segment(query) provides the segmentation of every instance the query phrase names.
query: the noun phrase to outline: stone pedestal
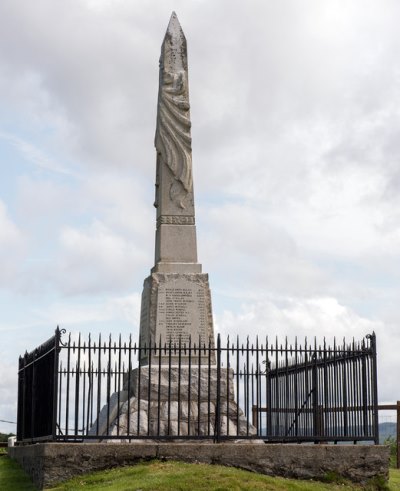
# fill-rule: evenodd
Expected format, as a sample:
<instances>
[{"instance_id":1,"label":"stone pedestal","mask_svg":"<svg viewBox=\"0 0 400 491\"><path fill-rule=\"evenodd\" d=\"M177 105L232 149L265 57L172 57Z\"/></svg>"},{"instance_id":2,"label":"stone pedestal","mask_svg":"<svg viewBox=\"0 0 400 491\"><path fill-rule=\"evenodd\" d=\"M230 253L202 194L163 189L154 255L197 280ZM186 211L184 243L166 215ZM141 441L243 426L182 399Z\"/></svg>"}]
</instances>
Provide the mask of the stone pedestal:
<instances>
[{"instance_id":1,"label":"stone pedestal","mask_svg":"<svg viewBox=\"0 0 400 491\"><path fill-rule=\"evenodd\" d=\"M168 345L179 347L179 345L188 347L191 340L191 346L199 346L199 343L208 345L210 341L213 347L214 340L211 297L207 274L197 273L152 273L144 282L142 297L140 328L140 344L142 348L150 344L160 346ZM141 350L141 363L148 364L148 352ZM163 356L162 364L169 363L168 357ZM184 361L189 355L181 352Z\"/></svg>"}]
</instances>

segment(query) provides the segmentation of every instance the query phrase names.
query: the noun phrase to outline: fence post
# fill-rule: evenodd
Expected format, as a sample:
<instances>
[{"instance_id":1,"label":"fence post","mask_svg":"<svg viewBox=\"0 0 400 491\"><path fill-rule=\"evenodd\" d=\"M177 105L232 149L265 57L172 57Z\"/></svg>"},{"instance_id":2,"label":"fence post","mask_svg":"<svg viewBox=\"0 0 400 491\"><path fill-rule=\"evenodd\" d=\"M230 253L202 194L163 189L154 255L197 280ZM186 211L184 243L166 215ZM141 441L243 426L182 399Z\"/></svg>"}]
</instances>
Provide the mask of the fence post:
<instances>
[{"instance_id":1,"label":"fence post","mask_svg":"<svg viewBox=\"0 0 400 491\"><path fill-rule=\"evenodd\" d=\"M20 356L19 359L18 382L18 388L17 423L17 441L21 441L23 439L24 431L24 412L25 398L24 400L25 392L25 374L23 369L24 365L24 358Z\"/></svg>"},{"instance_id":2,"label":"fence post","mask_svg":"<svg viewBox=\"0 0 400 491\"><path fill-rule=\"evenodd\" d=\"M400 469L400 401L397 401L397 436L396 440L397 446L397 468Z\"/></svg>"},{"instance_id":3,"label":"fence post","mask_svg":"<svg viewBox=\"0 0 400 491\"><path fill-rule=\"evenodd\" d=\"M38 348L36 348L33 353L32 370L32 377L31 400L31 410L30 436L31 440L37 436L35 431L36 427L36 409L37 393L38 391L36 385L37 381L36 376L36 364L37 352Z\"/></svg>"},{"instance_id":4,"label":"fence post","mask_svg":"<svg viewBox=\"0 0 400 491\"><path fill-rule=\"evenodd\" d=\"M58 325L55 332L54 351L54 357L53 380L53 398L52 429L52 441L56 440L57 424L58 399L58 373L59 359L60 343L61 333Z\"/></svg>"},{"instance_id":5,"label":"fence post","mask_svg":"<svg viewBox=\"0 0 400 491\"><path fill-rule=\"evenodd\" d=\"M373 379L372 383L373 393L373 408L374 428L375 444L379 445L379 431L378 408L378 399L377 376L377 359L376 340L376 336L374 331L372 334L368 336L370 339L372 351L372 375Z\"/></svg>"},{"instance_id":6,"label":"fence post","mask_svg":"<svg viewBox=\"0 0 400 491\"><path fill-rule=\"evenodd\" d=\"M313 357L313 361L314 361L312 369L312 398L313 420L313 432L315 436L320 436L320 429L321 431L320 425L321 425L318 402L318 380L317 357L317 351L315 346Z\"/></svg>"},{"instance_id":7,"label":"fence post","mask_svg":"<svg viewBox=\"0 0 400 491\"><path fill-rule=\"evenodd\" d=\"M216 406L215 435L215 440L218 444L220 441L220 395L221 373L221 348L220 333L217 336L217 376L216 399Z\"/></svg>"}]
</instances>

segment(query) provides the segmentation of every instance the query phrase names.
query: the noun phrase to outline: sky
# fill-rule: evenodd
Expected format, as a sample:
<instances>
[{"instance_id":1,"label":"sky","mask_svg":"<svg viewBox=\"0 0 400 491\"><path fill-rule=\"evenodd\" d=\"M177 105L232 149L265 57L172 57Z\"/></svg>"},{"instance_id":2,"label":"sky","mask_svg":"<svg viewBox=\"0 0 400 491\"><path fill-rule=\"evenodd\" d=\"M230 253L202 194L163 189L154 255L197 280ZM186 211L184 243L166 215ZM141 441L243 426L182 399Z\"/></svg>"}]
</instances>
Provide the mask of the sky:
<instances>
[{"instance_id":1,"label":"sky","mask_svg":"<svg viewBox=\"0 0 400 491\"><path fill-rule=\"evenodd\" d=\"M155 156L154 141L160 48L172 10L176 11L188 42L194 185L199 260L210 279L215 331L225 335L288 337L359 339L375 330L378 348L379 401L392 402L400 398L400 168L400 3L395 0L161 0L35 0L1 0L0 13L0 420L16 421L17 357L51 337L57 325L71 333L138 336L142 284L154 263L155 208L154 203ZM0 421L0 431L15 431L14 425Z\"/></svg>"}]
</instances>

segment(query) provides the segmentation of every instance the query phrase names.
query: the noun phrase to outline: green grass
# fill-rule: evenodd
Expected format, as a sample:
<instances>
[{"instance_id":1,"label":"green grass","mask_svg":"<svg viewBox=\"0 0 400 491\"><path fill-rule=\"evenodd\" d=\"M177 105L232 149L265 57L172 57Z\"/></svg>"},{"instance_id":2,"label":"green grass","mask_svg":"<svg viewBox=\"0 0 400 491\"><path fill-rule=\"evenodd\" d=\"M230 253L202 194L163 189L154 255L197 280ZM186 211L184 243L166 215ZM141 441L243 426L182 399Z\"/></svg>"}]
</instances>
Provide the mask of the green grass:
<instances>
[{"instance_id":1,"label":"green grass","mask_svg":"<svg viewBox=\"0 0 400 491\"><path fill-rule=\"evenodd\" d=\"M305 481L271 477L232 468L215 465L197 464L190 464L178 462L170 462L152 461L140 463L134 466L117 468L77 477L57 486L46 489L54 491L74 491L82 489L90 491L104 490L111 491L209 491L246 491L255 490L286 491L320 491L327 490L336 491L385 489L391 491L400 490L400 470L390 469L390 479L388 487L362 487L340 480L336 482L332 476L327 476L328 482ZM0 456L0 489L10 491L32 491L36 489L18 465L6 456Z\"/></svg>"},{"instance_id":2,"label":"green grass","mask_svg":"<svg viewBox=\"0 0 400 491\"><path fill-rule=\"evenodd\" d=\"M11 459L2 451L0 454L0 490L9 491L35 491L36 487L32 484L29 478L23 471L17 463Z\"/></svg>"},{"instance_id":3,"label":"green grass","mask_svg":"<svg viewBox=\"0 0 400 491\"><path fill-rule=\"evenodd\" d=\"M390 469L389 489L392 490L400 490L400 469Z\"/></svg>"},{"instance_id":4,"label":"green grass","mask_svg":"<svg viewBox=\"0 0 400 491\"><path fill-rule=\"evenodd\" d=\"M118 468L75 478L51 489L53 491L73 491L81 489L117 491L222 491L254 491L258 490L285 491L359 490L364 489L400 489L396 487L377 486L361 487L344 481L324 483L312 481L295 480L265 476L233 468L225 467L216 465L212 466L204 464L190 464L178 462L167 462L154 461L140 464L130 467ZM397 471L397 477L400 481L400 472Z\"/></svg>"}]
</instances>

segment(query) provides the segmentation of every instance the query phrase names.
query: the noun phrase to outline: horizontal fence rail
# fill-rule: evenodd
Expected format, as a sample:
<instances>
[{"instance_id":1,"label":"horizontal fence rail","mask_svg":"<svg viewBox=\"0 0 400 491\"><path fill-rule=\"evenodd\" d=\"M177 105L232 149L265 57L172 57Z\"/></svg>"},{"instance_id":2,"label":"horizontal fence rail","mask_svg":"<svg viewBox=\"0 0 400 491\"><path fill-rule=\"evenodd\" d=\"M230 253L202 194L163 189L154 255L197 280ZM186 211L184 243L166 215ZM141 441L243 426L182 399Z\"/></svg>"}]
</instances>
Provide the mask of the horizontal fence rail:
<instances>
[{"instance_id":1,"label":"horizontal fence rail","mask_svg":"<svg viewBox=\"0 0 400 491\"><path fill-rule=\"evenodd\" d=\"M369 335L360 341L329 346L296 342L292 345L258 338L253 342L227 339L223 344L220 337L207 343L190 341L186 344L152 342L143 346L133 343L131 337L126 341L99 338L95 341L69 335L66 343L61 340L62 332L57 328L55 336L34 351L20 358L19 370L18 421L18 441L82 441L151 439L208 439L216 442L229 439L261 439L267 442L299 442L378 441L376 358L376 334Z\"/></svg>"}]
</instances>

